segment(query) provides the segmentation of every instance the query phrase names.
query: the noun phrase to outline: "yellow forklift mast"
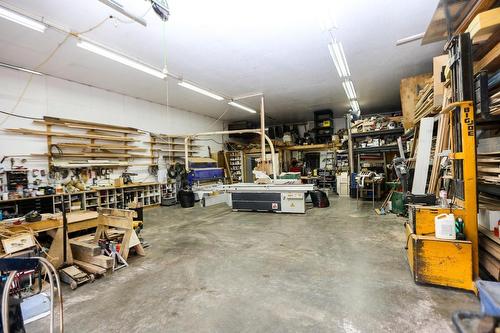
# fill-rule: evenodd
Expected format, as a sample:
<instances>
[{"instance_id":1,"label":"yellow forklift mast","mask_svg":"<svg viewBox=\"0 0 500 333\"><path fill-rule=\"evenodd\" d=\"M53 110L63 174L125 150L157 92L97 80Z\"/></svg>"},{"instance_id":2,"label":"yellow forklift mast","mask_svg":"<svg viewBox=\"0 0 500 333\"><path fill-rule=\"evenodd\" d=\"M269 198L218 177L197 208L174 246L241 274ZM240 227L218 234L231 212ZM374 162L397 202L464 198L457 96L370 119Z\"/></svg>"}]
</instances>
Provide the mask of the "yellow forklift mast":
<instances>
[{"instance_id":1,"label":"yellow forklift mast","mask_svg":"<svg viewBox=\"0 0 500 333\"><path fill-rule=\"evenodd\" d=\"M450 114L450 135L451 151L449 155L452 165L452 180L451 184L453 203L452 208L444 208L432 206L410 206L410 221L405 224L406 234L406 246L408 261L415 282L458 288L477 292L474 282L478 277L479 272L478 259L477 195L476 184L476 150L475 139L474 110L472 100L472 77L471 44L468 33L452 38L447 46L449 52L450 66L452 77L453 98L456 102L449 104L441 112ZM451 213L463 219L465 240L455 240L439 239L435 237L435 227L434 218L441 213Z\"/></svg>"}]
</instances>

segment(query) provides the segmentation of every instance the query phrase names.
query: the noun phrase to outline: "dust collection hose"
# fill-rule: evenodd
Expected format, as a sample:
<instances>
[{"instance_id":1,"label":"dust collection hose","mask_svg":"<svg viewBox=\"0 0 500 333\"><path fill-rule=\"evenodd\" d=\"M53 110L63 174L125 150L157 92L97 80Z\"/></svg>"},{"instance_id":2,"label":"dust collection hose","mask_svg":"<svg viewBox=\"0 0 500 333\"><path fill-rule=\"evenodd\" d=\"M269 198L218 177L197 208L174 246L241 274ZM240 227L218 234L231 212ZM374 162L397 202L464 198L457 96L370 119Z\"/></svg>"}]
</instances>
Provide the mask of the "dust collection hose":
<instances>
[{"instance_id":1,"label":"dust collection hose","mask_svg":"<svg viewBox=\"0 0 500 333\"><path fill-rule=\"evenodd\" d=\"M58 294L59 302L59 332L64 333L63 320L63 302L60 281L57 271L51 263L47 259L40 257L34 257L34 259L38 259L47 272L49 277L50 291L51 296L50 299L50 332L53 333L54 331L54 277L51 275L54 275ZM8 305L9 290L17 272L18 271L11 271L4 286L2 297L2 319L3 333L9 333L9 303Z\"/></svg>"}]
</instances>

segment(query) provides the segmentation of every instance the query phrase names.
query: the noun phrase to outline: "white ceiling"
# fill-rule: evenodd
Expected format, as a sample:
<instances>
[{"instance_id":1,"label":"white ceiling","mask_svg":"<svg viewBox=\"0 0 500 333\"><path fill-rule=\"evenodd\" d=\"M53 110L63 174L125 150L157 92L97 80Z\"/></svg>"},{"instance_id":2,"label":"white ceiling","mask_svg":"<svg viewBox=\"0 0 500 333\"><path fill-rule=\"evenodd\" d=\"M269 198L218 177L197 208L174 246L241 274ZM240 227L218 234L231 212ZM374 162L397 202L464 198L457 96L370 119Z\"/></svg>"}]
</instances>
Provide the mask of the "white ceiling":
<instances>
[{"instance_id":1,"label":"white ceiling","mask_svg":"<svg viewBox=\"0 0 500 333\"><path fill-rule=\"evenodd\" d=\"M400 106L399 83L401 78L432 71L432 57L442 52L442 43L422 46L417 42L395 47L396 40L425 31L439 0L402 1L398 0L331 0L302 1L290 0L168 0L172 14L165 26L151 9L145 17L148 23L147 27L134 23L121 23L110 20L85 36L93 40L141 60L158 68L163 68L166 54L168 70L213 91L232 97L261 92L266 95L266 113L277 121L300 121L312 118L312 110L330 108L339 116L345 113L349 105L327 48L330 35L322 30L321 19L326 12L325 8L333 6L338 29L334 31L335 36L343 43L362 113L398 110ZM225 111L224 120L255 119L259 117L178 86L173 78L167 84L161 80L76 47L76 39L70 38L41 70L49 74L164 104L168 102L170 106L216 117ZM103 20L109 14L128 20L97 0L43 0L9 0L0 2L32 15L41 17L75 31L83 31ZM0 18L0 61L33 69L65 36L59 31L49 29L42 34ZM140 15L146 11L148 2L140 0L119 0ZM257 109L259 104L258 98L245 100L245 104Z\"/></svg>"}]
</instances>

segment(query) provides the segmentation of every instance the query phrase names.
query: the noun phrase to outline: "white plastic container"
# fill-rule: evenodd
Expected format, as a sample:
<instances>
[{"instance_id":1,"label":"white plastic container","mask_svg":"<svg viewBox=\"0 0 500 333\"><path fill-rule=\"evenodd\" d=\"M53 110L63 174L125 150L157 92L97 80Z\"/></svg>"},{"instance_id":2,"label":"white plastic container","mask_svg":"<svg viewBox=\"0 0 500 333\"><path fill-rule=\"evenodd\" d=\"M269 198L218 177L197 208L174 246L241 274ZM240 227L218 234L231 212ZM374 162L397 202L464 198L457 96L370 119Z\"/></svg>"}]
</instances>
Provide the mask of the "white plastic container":
<instances>
[{"instance_id":1,"label":"white plastic container","mask_svg":"<svg viewBox=\"0 0 500 333\"><path fill-rule=\"evenodd\" d=\"M455 219L454 214L440 214L435 217L435 237L439 239L449 239L453 240L456 239L455 224Z\"/></svg>"}]
</instances>

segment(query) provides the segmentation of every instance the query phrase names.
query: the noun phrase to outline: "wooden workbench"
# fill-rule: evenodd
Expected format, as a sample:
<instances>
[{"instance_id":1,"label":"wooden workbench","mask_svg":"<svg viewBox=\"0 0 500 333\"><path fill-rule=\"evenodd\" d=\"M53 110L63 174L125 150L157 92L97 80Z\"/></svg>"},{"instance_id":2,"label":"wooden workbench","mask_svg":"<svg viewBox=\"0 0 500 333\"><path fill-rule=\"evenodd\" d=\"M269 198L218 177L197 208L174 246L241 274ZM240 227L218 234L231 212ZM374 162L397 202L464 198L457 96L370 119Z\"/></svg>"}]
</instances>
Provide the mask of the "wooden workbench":
<instances>
[{"instance_id":1,"label":"wooden workbench","mask_svg":"<svg viewBox=\"0 0 500 333\"><path fill-rule=\"evenodd\" d=\"M61 266L63 262L63 235L64 237L62 215L62 213L54 219L46 219L36 222L26 222L20 225L8 225L7 228L13 231L25 231L27 227L35 233L46 232L53 237L53 240L48 253L48 260L57 268ZM98 223L98 213L94 211L83 211L79 212L67 213L68 227L68 233L84 230L97 227ZM73 260L70 244L68 239L67 246L67 262L72 264Z\"/></svg>"}]
</instances>

